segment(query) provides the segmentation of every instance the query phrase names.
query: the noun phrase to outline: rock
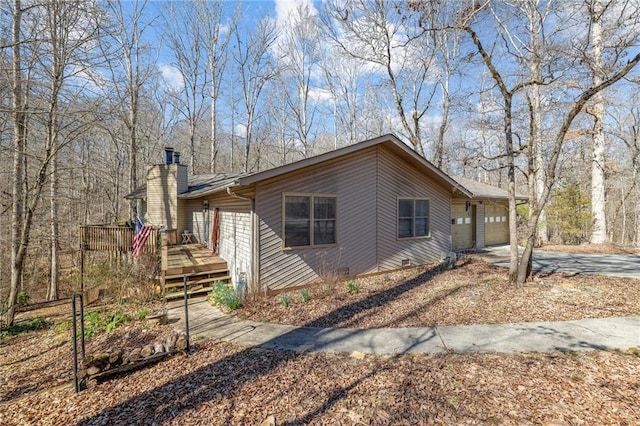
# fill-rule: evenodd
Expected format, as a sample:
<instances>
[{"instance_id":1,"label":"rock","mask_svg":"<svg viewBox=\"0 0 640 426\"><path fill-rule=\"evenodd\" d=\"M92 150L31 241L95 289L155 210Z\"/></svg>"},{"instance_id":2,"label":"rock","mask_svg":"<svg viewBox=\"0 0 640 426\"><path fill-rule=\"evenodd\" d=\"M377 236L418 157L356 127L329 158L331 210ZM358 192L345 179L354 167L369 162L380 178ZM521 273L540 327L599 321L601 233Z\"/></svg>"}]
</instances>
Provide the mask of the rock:
<instances>
[{"instance_id":1,"label":"rock","mask_svg":"<svg viewBox=\"0 0 640 426\"><path fill-rule=\"evenodd\" d=\"M164 341L164 345L165 351L170 352L174 350L176 346L177 337L179 337L175 334L169 335L171 336L166 337Z\"/></svg>"},{"instance_id":2,"label":"rock","mask_svg":"<svg viewBox=\"0 0 640 426\"><path fill-rule=\"evenodd\" d=\"M148 357L148 356L152 355L154 350L152 345L145 345L140 351L140 356L144 358Z\"/></svg>"},{"instance_id":3,"label":"rock","mask_svg":"<svg viewBox=\"0 0 640 426\"><path fill-rule=\"evenodd\" d=\"M187 342L186 335L182 334L180 334L177 339L176 342L176 347L177 349L182 351L186 350L187 346Z\"/></svg>"},{"instance_id":4,"label":"rock","mask_svg":"<svg viewBox=\"0 0 640 426\"><path fill-rule=\"evenodd\" d=\"M276 424L275 416L274 415L270 415L264 419L260 425L261 426L275 426Z\"/></svg>"},{"instance_id":5,"label":"rock","mask_svg":"<svg viewBox=\"0 0 640 426\"><path fill-rule=\"evenodd\" d=\"M98 367L94 366L90 367L86 370L86 374L90 376L93 376L101 372L101 371Z\"/></svg>"},{"instance_id":6,"label":"rock","mask_svg":"<svg viewBox=\"0 0 640 426\"><path fill-rule=\"evenodd\" d=\"M123 351L121 348L117 348L112 350L109 355L109 363L113 365L118 363L122 359Z\"/></svg>"},{"instance_id":7,"label":"rock","mask_svg":"<svg viewBox=\"0 0 640 426\"><path fill-rule=\"evenodd\" d=\"M155 354L162 353L165 351L164 345L162 341L156 341L153 346L153 349Z\"/></svg>"},{"instance_id":8,"label":"rock","mask_svg":"<svg viewBox=\"0 0 640 426\"><path fill-rule=\"evenodd\" d=\"M140 349L136 348L137 349L133 349L126 358L127 363L133 363L137 362L140 358L141 356Z\"/></svg>"},{"instance_id":9,"label":"rock","mask_svg":"<svg viewBox=\"0 0 640 426\"><path fill-rule=\"evenodd\" d=\"M365 359L366 354L356 351L355 351L350 354L351 359L352 358L356 358L355 359L361 360Z\"/></svg>"}]
</instances>

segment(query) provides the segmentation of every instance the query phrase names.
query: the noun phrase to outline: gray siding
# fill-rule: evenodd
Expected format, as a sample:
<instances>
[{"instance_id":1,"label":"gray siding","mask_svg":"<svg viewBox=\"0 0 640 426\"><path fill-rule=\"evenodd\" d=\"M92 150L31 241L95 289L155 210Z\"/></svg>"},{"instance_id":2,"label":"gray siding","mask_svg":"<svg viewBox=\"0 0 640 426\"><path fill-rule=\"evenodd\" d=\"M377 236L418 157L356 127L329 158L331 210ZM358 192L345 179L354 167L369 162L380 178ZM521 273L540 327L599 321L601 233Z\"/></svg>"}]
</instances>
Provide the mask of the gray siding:
<instances>
[{"instance_id":1,"label":"gray siding","mask_svg":"<svg viewBox=\"0 0 640 426\"><path fill-rule=\"evenodd\" d=\"M226 194L222 194L214 196L185 201L188 221L186 225L193 233L193 242L202 243L210 247L213 215L213 210L217 207L220 211L219 255L227 262L231 276L232 281L236 286L240 272L246 274L247 282L252 279L252 230L251 223L253 215L251 211L251 201L232 197ZM209 203L209 211L204 211L203 206L206 199Z\"/></svg>"},{"instance_id":2,"label":"gray siding","mask_svg":"<svg viewBox=\"0 0 640 426\"><path fill-rule=\"evenodd\" d=\"M382 146L379 150L378 175L378 187L377 254L380 271L401 268L403 260L408 259L412 264L417 265L439 260L443 258L450 249L450 217L451 196L448 190L438 185L411 166ZM427 238L403 239L397 239L397 200L404 197L411 198L425 198L430 200L430 230L431 236Z\"/></svg>"},{"instance_id":3,"label":"gray siding","mask_svg":"<svg viewBox=\"0 0 640 426\"><path fill-rule=\"evenodd\" d=\"M259 184L256 189L256 212L260 218L259 226L260 238L260 283L263 288L274 290L286 287L307 284L318 280L323 277L337 274L339 268L348 268L349 275L365 274L377 271L375 247L376 211L376 182L377 148L373 147L353 155L345 156L334 161ZM337 196L337 246L325 248L283 249L282 232L282 202L284 193L328 194Z\"/></svg>"},{"instance_id":4,"label":"gray siding","mask_svg":"<svg viewBox=\"0 0 640 426\"><path fill-rule=\"evenodd\" d=\"M384 147L376 146L353 155L346 156L315 167L260 183L256 187L256 212L260 219L259 269L261 286L269 290L276 290L288 287L308 284L338 273L339 269L353 276L400 268L405 258L415 265L440 260L450 249L450 193ZM283 249L282 213L283 195L288 193L321 194L336 195L338 205L337 221L338 247ZM430 237L404 240L397 239L397 201L399 197L426 198L430 200Z\"/></svg>"},{"instance_id":5,"label":"gray siding","mask_svg":"<svg viewBox=\"0 0 640 426\"><path fill-rule=\"evenodd\" d=\"M219 255L227 261L232 281L237 289L238 280L241 274L245 274L247 281L251 279L251 213L244 213L221 211L220 226Z\"/></svg>"},{"instance_id":6,"label":"gray siding","mask_svg":"<svg viewBox=\"0 0 640 426\"><path fill-rule=\"evenodd\" d=\"M246 213L250 212L250 203L249 201L236 198L225 195L212 196L190 200L179 200L184 202L186 220L184 226L193 233L193 242L198 242L209 246L212 228L213 209L219 207L220 211L229 212L242 212ZM209 203L209 210L205 213L203 206L206 199Z\"/></svg>"}]
</instances>

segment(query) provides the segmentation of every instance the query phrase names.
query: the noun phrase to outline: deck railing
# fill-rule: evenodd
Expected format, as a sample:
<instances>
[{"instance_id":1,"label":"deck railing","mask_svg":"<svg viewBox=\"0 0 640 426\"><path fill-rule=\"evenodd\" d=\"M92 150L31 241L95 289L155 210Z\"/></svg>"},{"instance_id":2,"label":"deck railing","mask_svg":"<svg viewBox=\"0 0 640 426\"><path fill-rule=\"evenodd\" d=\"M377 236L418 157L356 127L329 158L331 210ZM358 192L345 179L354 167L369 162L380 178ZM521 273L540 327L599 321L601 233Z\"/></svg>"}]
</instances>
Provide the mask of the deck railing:
<instances>
[{"instance_id":1,"label":"deck railing","mask_svg":"<svg viewBox=\"0 0 640 426\"><path fill-rule=\"evenodd\" d=\"M95 225L80 226L80 248L85 250L94 251L104 251L129 252L132 250L134 235L134 229L126 226ZM157 251L157 244L158 232L152 232L149 236L142 250L143 253L155 254ZM169 244L177 244L177 230L164 230L168 237Z\"/></svg>"}]
</instances>

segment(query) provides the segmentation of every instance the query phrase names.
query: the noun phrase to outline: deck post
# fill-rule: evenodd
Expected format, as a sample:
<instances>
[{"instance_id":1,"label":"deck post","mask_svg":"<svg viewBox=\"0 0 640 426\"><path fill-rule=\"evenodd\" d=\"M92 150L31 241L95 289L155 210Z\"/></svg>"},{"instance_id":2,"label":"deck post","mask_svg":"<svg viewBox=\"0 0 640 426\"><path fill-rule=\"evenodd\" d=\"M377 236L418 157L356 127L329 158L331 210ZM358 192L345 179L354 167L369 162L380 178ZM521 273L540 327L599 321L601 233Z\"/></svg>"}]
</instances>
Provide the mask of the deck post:
<instances>
[{"instance_id":1,"label":"deck post","mask_svg":"<svg viewBox=\"0 0 640 426\"><path fill-rule=\"evenodd\" d=\"M168 236L166 232L161 232L161 271L160 278L161 294L165 295L165 288L166 272L168 268Z\"/></svg>"}]
</instances>

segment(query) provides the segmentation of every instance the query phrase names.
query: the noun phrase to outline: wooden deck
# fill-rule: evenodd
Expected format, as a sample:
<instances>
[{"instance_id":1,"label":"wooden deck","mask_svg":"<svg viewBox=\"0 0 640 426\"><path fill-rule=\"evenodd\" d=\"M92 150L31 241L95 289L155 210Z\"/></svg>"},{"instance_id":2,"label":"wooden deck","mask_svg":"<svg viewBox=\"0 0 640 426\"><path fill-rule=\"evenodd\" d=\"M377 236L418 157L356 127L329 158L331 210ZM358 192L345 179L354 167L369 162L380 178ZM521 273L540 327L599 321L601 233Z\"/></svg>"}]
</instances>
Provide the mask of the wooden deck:
<instances>
[{"instance_id":1,"label":"wooden deck","mask_svg":"<svg viewBox=\"0 0 640 426\"><path fill-rule=\"evenodd\" d=\"M176 276L191 275L197 275L205 273L215 273L228 271L228 266L226 261L219 256L213 254L211 250L202 244L187 244L183 245L173 245L167 247L167 267L166 274L167 278Z\"/></svg>"}]
</instances>

